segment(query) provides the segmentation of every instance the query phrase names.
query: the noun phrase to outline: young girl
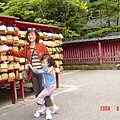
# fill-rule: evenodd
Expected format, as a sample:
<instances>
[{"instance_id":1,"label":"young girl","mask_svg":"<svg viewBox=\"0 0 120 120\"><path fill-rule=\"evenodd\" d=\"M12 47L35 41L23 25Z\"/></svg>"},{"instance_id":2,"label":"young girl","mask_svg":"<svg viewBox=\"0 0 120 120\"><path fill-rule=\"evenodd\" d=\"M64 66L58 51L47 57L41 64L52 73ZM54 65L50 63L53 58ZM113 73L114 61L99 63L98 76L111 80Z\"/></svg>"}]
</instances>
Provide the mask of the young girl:
<instances>
[{"instance_id":1,"label":"young girl","mask_svg":"<svg viewBox=\"0 0 120 120\"><path fill-rule=\"evenodd\" d=\"M40 69L35 69L31 67L33 66L29 65L33 71L33 73L40 74L44 75L43 76L42 83L42 85L44 88L41 92L37 97L36 100L37 104L38 104L43 107L45 106L45 102L44 98L47 96L50 96L52 99L52 95L51 95L54 91L56 87L55 83L56 77L55 78L55 73L53 72L50 74L48 74L48 69L52 66L54 66L54 62L53 58L49 55L45 55L41 58L41 62L42 68ZM50 107L46 107L46 119L51 119L52 117L51 112L49 108Z\"/></svg>"}]
</instances>

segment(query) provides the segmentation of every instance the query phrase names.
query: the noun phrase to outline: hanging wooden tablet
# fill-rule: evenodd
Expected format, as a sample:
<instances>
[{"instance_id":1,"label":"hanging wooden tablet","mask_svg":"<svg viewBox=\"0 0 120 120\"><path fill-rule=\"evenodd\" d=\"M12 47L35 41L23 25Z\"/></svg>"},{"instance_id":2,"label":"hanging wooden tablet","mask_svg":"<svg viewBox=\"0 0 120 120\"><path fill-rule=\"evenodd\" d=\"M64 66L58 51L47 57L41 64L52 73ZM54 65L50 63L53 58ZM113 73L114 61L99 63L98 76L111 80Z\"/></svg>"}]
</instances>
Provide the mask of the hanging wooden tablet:
<instances>
[{"instance_id":1,"label":"hanging wooden tablet","mask_svg":"<svg viewBox=\"0 0 120 120\"><path fill-rule=\"evenodd\" d=\"M44 35L41 31L40 33L39 31L40 39L44 39Z\"/></svg>"},{"instance_id":2,"label":"hanging wooden tablet","mask_svg":"<svg viewBox=\"0 0 120 120\"><path fill-rule=\"evenodd\" d=\"M0 34L6 34L7 30L5 25L1 25L0 28Z\"/></svg>"},{"instance_id":3,"label":"hanging wooden tablet","mask_svg":"<svg viewBox=\"0 0 120 120\"><path fill-rule=\"evenodd\" d=\"M25 61L25 58L19 58L19 62L22 63L26 62Z\"/></svg>"},{"instance_id":4,"label":"hanging wooden tablet","mask_svg":"<svg viewBox=\"0 0 120 120\"><path fill-rule=\"evenodd\" d=\"M15 69L19 69L20 67L20 66L19 62L15 62L14 65Z\"/></svg>"},{"instance_id":5,"label":"hanging wooden tablet","mask_svg":"<svg viewBox=\"0 0 120 120\"><path fill-rule=\"evenodd\" d=\"M14 63L10 63L9 65L8 63L8 70L14 70L15 68L14 67Z\"/></svg>"},{"instance_id":6,"label":"hanging wooden tablet","mask_svg":"<svg viewBox=\"0 0 120 120\"><path fill-rule=\"evenodd\" d=\"M63 43L61 40L59 43L59 45L60 47Z\"/></svg>"},{"instance_id":7,"label":"hanging wooden tablet","mask_svg":"<svg viewBox=\"0 0 120 120\"><path fill-rule=\"evenodd\" d=\"M19 39L19 37L17 36L13 36L13 43L14 45L18 43Z\"/></svg>"},{"instance_id":8,"label":"hanging wooden tablet","mask_svg":"<svg viewBox=\"0 0 120 120\"><path fill-rule=\"evenodd\" d=\"M56 48L52 48L52 51L55 52L56 52Z\"/></svg>"},{"instance_id":9,"label":"hanging wooden tablet","mask_svg":"<svg viewBox=\"0 0 120 120\"><path fill-rule=\"evenodd\" d=\"M1 75L2 79L3 80L1 81L8 80L8 74L7 73L3 73Z\"/></svg>"},{"instance_id":10,"label":"hanging wooden tablet","mask_svg":"<svg viewBox=\"0 0 120 120\"><path fill-rule=\"evenodd\" d=\"M0 43L2 44L6 44L7 43L7 39L6 36L0 36Z\"/></svg>"},{"instance_id":11,"label":"hanging wooden tablet","mask_svg":"<svg viewBox=\"0 0 120 120\"><path fill-rule=\"evenodd\" d=\"M55 42L56 41L52 41L51 47L56 47L57 46Z\"/></svg>"},{"instance_id":12,"label":"hanging wooden tablet","mask_svg":"<svg viewBox=\"0 0 120 120\"><path fill-rule=\"evenodd\" d=\"M14 61L14 57L10 55L8 56L7 57L7 58L9 62Z\"/></svg>"},{"instance_id":13,"label":"hanging wooden tablet","mask_svg":"<svg viewBox=\"0 0 120 120\"><path fill-rule=\"evenodd\" d=\"M59 73L60 71L60 69L58 68L53 69L55 70L55 72Z\"/></svg>"},{"instance_id":14,"label":"hanging wooden tablet","mask_svg":"<svg viewBox=\"0 0 120 120\"><path fill-rule=\"evenodd\" d=\"M14 27L14 31L15 35L18 35L19 28L18 27Z\"/></svg>"},{"instance_id":15,"label":"hanging wooden tablet","mask_svg":"<svg viewBox=\"0 0 120 120\"><path fill-rule=\"evenodd\" d=\"M61 33L59 35L61 41L63 38L64 38L62 34Z\"/></svg>"},{"instance_id":16,"label":"hanging wooden tablet","mask_svg":"<svg viewBox=\"0 0 120 120\"><path fill-rule=\"evenodd\" d=\"M24 69L24 65L20 65L19 71L23 71Z\"/></svg>"},{"instance_id":17,"label":"hanging wooden tablet","mask_svg":"<svg viewBox=\"0 0 120 120\"><path fill-rule=\"evenodd\" d=\"M63 49L64 48L60 47L58 48L61 53L63 50Z\"/></svg>"},{"instance_id":18,"label":"hanging wooden tablet","mask_svg":"<svg viewBox=\"0 0 120 120\"><path fill-rule=\"evenodd\" d=\"M0 53L1 55L3 55L1 54L6 55L6 52L8 51L4 51Z\"/></svg>"},{"instance_id":19,"label":"hanging wooden tablet","mask_svg":"<svg viewBox=\"0 0 120 120\"><path fill-rule=\"evenodd\" d=\"M55 61L55 66L58 67L60 66L60 61L56 60Z\"/></svg>"},{"instance_id":20,"label":"hanging wooden tablet","mask_svg":"<svg viewBox=\"0 0 120 120\"><path fill-rule=\"evenodd\" d=\"M60 68L60 72L63 71L63 66L60 66L59 70Z\"/></svg>"},{"instance_id":21,"label":"hanging wooden tablet","mask_svg":"<svg viewBox=\"0 0 120 120\"><path fill-rule=\"evenodd\" d=\"M25 45L25 41L23 40L19 40L18 42L18 46L24 46Z\"/></svg>"},{"instance_id":22,"label":"hanging wooden tablet","mask_svg":"<svg viewBox=\"0 0 120 120\"><path fill-rule=\"evenodd\" d=\"M52 52L52 48L48 48L48 51L51 52Z\"/></svg>"},{"instance_id":23,"label":"hanging wooden tablet","mask_svg":"<svg viewBox=\"0 0 120 120\"><path fill-rule=\"evenodd\" d=\"M5 55L8 50L8 47L5 45L0 45L0 52L2 56L4 54Z\"/></svg>"},{"instance_id":24,"label":"hanging wooden tablet","mask_svg":"<svg viewBox=\"0 0 120 120\"><path fill-rule=\"evenodd\" d=\"M55 59L60 59L60 55L56 53L53 57Z\"/></svg>"},{"instance_id":25,"label":"hanging wooden tablet","mask_svg":"<svg viewBox=\"0 0 120 120\"><path fill-rule=\"evenodd\" d=\"M1 72L7 72L8 71L8 67L7 63L3 63L0 65L1 67Z\"/></svg>"},{"instance_id":26,"label":"hanging wooden tablet","mask_svg":"<svg viewBox=\"0 0 120 120\"><path fill-rule=\"evenodd\" d=\"M53 40L57 40L58 39L59 41L60 37L58 34L54 34L53 36Z\"/></svg>"},{"instance_id":27,"label":"hanging wooden tablet","mask_svg":"<svg viewBox=\"0 0 120 120\"><path fill-rule=\"evenodd\" d=\"M52 33L48 33L48 40L52 40L53 36L53 34Z\"/></svg>"},{"instance_id":28,"label":"hanging wooden tablet","mask_svg":"<svg viewBox=\"0 0 120 120\"><path fill-rule=\"evenodd\" d=\"M47 44L47 46L51 47L52 45L52 41L48 41Z\"/></svg>"},{"instance_id":29,"label":"hanging wooden tablet","mask_svg":"<svg viewBox=\"0 0 120 120\"><path fill-rule=\"evenodd\" d=\"M5 55L0 55L0 61L7 61L7 56Z\"/></svg>"},{"instance_id":30,"label":"hanging wooden tablet","mask_svg":"<svg viewBox=\"0 0 120 120\"><path fill-rule=\"evenodd\" d=\"M6 35L7 41L7 43L12 44L13 42L13 40L12 35Z\"/></svg>"},{"instance_id":31,"label":"hanging wooden tablet","mask_svg":"<svg viewBox=\"0 0 120 120\"><path fill-rule=\"evenodd\" d=\"M47 46L48 41L43 41L43 43Z\"/></svg>"},{"instance_id":32,"label":"hanging wooden tablet","mask_svg":"<svg viewBox=\"0 0 120 120\"><path fill-rule=\"evenodd\" d=\"M26 31L20 31L19 29L18 34L18 36L21 38L25 38L26 34Z\"/></svg>"},{"instance_id":33,"label":"hanging wooden tablet","mask_svg":"<svg viewBox=\"0 0 120 120\"><path fill-rule=\"evenodd\" d=\"M55 40L56 46L59 46L60 44L60 40Z\"/></svg>"},{"instance_id":34,"label":"hanging wooden tablet","mask_svg":"<svg viewBox=\"0 0 120 120\"><path fill-rule=\"evenodd\" d=\"M20 60L20 58L16 57L14 57L14 60L17 62L21 61Z\"/></svg>"},{"instance_id":35,"label":"hanging wooden tablet","mask_svg":"<svg viewBox=\"0 0 120 120\"><path fill-rule=\"evenodd\" d=\"M60 52L59 48L57 46L56 48L56 52Z\"/></svg>"},{"instance_id":36,"label":"hanging wooden tablet","mask_svg":"<svg viewBox=\"0 0 120 120\"><path fill-rule=\"evenodd\" d=\"M63 55L61 53L60 55L60 59L63 59Z\"/></svg>"},{"instance_id":37,"label":"hanging wooden tablet","mask_svg":"<svg viewBox=\"0 0 120 120\"><path fill-rule=\"evenodd\" d=\"M19 75L18 79L21 80L22 78L22 72L20 72Z\"/></svg>"},{"instance_id":38,"label":"hanging wooden tablet","mask_svg":"<svg viewBox=\"0 0 120 120\"><path fill-rule=\"evenodd\" d=\"M12 27L7 27L7 34L14 34L14 28Z\"/></svg>"},{"instance_id":39,"label":"hanging wooden tablet","mask_svg":"<svg viewBox=\"0 0 120 120\"><path fill-rule=\"evenodd\" d=\"M18 47L16 46L14 46L13 49L14 50L18 52Z\"/></svg>"},{"instance_id":40,"label":"hanging wooden tablet","mask_svg":"<svg viewBox=\"0 0 120 120\"><path fill-rule=\"evenodd\" d=\"M12 72L8 74L8 82L10 82L14 81L15 77L15 73L13 72Z\"/></svg>"}]
</instances>

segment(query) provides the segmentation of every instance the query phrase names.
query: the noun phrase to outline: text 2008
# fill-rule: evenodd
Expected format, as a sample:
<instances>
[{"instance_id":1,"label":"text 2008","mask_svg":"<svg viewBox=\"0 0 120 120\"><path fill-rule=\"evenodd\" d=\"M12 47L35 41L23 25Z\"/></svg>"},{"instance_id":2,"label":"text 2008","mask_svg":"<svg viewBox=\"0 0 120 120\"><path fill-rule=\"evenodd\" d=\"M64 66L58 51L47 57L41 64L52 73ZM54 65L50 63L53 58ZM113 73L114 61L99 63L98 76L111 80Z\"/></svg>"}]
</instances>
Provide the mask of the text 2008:
<instances>
[{"instance_id":1,"label":"text 2008","mask_svg":"<svg viewBox=\"0 0 120 120\"><path fill-rule=\"evenodd\" d=\"M100 111L110 111L111 109L111 107L109 106L100 106ZM120 106L116 106L114 110L119 111L120 111Z\"/></svg>"},{"instance_id":2,"label":"text 2008","mask_svg":"<svg viewBox=\"0 0 120 120\"><path fill-rule=\"evenodd\" d=\"M110 111L110 106L100 106L100 111Z\"/></svg>"}]
</instances>

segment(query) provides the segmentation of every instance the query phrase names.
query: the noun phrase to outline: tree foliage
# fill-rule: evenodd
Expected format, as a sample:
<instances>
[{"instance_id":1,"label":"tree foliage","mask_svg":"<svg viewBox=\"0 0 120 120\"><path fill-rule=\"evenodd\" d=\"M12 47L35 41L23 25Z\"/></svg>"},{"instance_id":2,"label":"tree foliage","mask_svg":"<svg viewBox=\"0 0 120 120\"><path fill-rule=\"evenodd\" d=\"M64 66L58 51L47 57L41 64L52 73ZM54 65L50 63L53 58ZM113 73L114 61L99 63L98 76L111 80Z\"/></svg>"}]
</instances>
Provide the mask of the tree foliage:
<instances>
[{"instance_id":1,"label":"tree foliage","mask_svg":"<svg viewBox=\"0 0 120 120\"><path fill-rule=\"evenodd\" d=\"M21 20L33 22L44 24L54 25L60 27L59 33L60 31L64 36L65 37L70 37L82 35L90 35L88 36L95 35L101 35L108 32L116 32L120 31L120 19L119 21L120 15L120 0L71 0L0 0L0 10L1 14L10 15L21 18L19 19ZM99 21L99 24L92 26L87 24L88 28L86 32L84 32L81 28L85 27L86 22L93 21Z\"/></svg>"},{"instance_id":2,"label":"tree foliage","mask_svg":"<svg viewBox=\"0 0 120 120\"><path fill-rule=\"evenodd\" d=\"M96 29L93 29L86 34L87 35L93 35L97 34L95 35L99 34L99 35L103 33L111 32L115 31L113 32L117 31L116 32L120 30L120 29L119 29L115 26L119 26L120 9L120 0L99 0L95 1L89 4L88 12L90 17L90 20L94 20L94 18L97 22L98 20L100 24L98 25L100 28L97 32ZM107 32L106 30L107 28Z\"/></svg>"},{"instance_id":3,"label":"tree foliage","mask_svg":"<svg viewBox=\"0 0 120 120\"><path fill-rule=\"evenodd\" d=\"M1 2L0 3L0 12L3 12L7 7L5 3Z\"/></svg>"},{"instance_id":4,"label":"tree foliage","mask_svg":"<svg viewBox=\"0 0 120 120\"><path fill-rule=\"evenodd\" d=\"M82 2L79 0L42 0L9 0L8 5L7 3L8 8L3 12L3 14L10 15L17 17L19 17L21 21L22 20L34 22L48 24L56 25L61 28L60 31L62 32L65 37L78 36L80 35L79 29L86 23L86 20L87 6L86 2Z\"/></svg>"}]
</instances>

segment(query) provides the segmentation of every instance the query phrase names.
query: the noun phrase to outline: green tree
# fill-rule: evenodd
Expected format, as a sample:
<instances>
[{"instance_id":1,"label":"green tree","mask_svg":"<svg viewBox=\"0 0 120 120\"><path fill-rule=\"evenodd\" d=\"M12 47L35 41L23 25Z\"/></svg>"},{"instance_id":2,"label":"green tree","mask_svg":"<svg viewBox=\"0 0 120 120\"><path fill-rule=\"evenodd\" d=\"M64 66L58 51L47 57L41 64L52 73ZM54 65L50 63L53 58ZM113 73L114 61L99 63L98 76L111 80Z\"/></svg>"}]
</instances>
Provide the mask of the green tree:
<instances>
[{"instance_id":1,"label":"green tree","mask_svg":"<svg viewBox=\"0 0 120 120\"><path fill-rule=\"evenodd\" d=\"M0 12L2 12L9 6L6 6L6 3L2 2L0 2Z\"/></svg>"},{"instance_id":2,"label":"green tree","mask_svg":"<svg viewBox=\"0 0 120 120\"><path fill-rule=\"evenodd\" d=\"M39 14L41 13L41 11L38 11L39 16L39 18L44 18L48 20L55 20L58 24L59 22L58 26L60 25L62 28L62 30L64 34L64 36L68 37L75 36L79 36L80 34L80 29L86 22L85 14L84 14L87 10L87 4L83 2L79 2L79 0L74 0L74 3L73 0L46 0L42 6L42 12L43 14ZM37 18L35 21L42 23L42 19L41 21Z\"/></svg>"},{"instance_id":3,"label":"green tree","mask_svg":"<svg viewBox=\"0 0 120 120\"><path fill-rule=\"evenodd\" d=\"M100 21L98 22L101 24L97 25L102 28L99 29L97 30L100 31L102 31L103 33L107 32L110 32L110 28L112 33L113 29L113 26L117 26L119 25L120 9L119 4L120 6L120 1L118 0L97 0L97 1L90 3L89 6L88 11L89 9L89 16L91 19L91 20L95 19ZM99 30L101 29L104 28L102 29L106 28L109 28L109 31L105 31L105 32L103 30ZM97 34L98 33L95 28L95 32L93 31L95 33ZM119 29L115 30L118 31L118 30Z\"/></svg>"},{"instance_id":4,"label":"green tree","mask_svg":"<svg viewBox=\"0 0 120 120\"><path fill-rule=\"evenodd\" d=\"M0 0L0 2L7 3L10 1L8 0Z\"/></svg>"},{"instance_id":5,"label":"green tree","mask_svg":"<svg viewBox=\"0 0 120 120\"><path fill-rule=\"evenodd\" d=\"M37 15L35 14L37 10L38 12L38 7L40 6L41 2L40 0L9 0L8 4L6 5L8 5L8 9L7 9L2 13L6 15L11 15L17 17L21 18L19 19L21 20L30 21L34 21L34 20Z\"/></svg>"},{"instance_id":6,"label":"green tree","mask_svg":"<svg viewBox=\"0 0 120 120\"><path fill-rule=\"evenodd\" d=\"M85 13L87 12L87 6L86 2L82 2L78 0L41 0L9 0L8 4L8 9L6 9L3 13L3 14L12 15L20 18L20 20L30 21L40 23L44 23L44 24L48 23L49 24L56 25L62 28L61 30L63 33L65 37L78 36L80 32L79 33L79 29L86 23Z\"/></svg>"}]
</instances>

